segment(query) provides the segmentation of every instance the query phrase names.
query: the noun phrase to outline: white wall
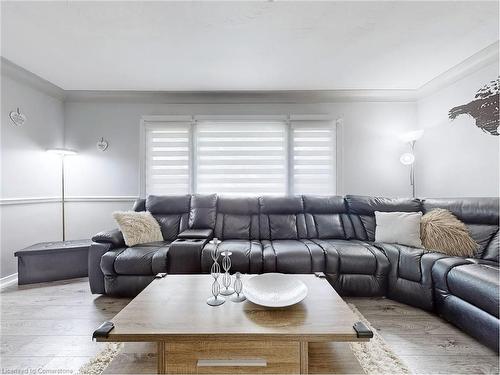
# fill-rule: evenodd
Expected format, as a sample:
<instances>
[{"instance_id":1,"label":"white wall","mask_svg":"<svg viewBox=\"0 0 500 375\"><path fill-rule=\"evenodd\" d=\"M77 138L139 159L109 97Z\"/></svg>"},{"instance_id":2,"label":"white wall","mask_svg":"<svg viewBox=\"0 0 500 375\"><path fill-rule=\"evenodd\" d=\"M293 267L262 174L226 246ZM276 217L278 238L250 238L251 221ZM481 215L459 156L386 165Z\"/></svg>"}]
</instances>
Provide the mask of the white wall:
<instances>
[{"instance_id":1,"label":"white wall","mask_svg":"<svg viewBox=\"0 0 500 375\"><path fill-rule=\"evenodd\" d=\"M68 160L67 177L67 196L137 196L139 192L139 145L140 119L142 115L200 115L302 114L330 114L333 118L344 117L344 142L343 193L394 196L408 196L410 192L407 180L407 169L399 163L399 155L404 148L397 140L398 134L415 127L415 103L396 102L388 103L377 102L293 104L164 104L122 103L84 100L67 102L65 108L66 146L78 149L81 154ZM70 228L71 233L78 238L93 234L96 227L105 228L110 225L109 217L113 209L125 205L121 202L115 205L109 204L107 216L97 215L89 223L79 222L80 228ZM68 222L76 222L75 217L80 217L92 210L88 206L99 207L101 202L69 204ZM102 152L97 150L95 144L101 136L109 140L109 150Z\"/></svg>"},{"instance_id":2,"label":"white wall","mask_svg":"<svg viewBox=\"0 0 500 375\"><path fill-rule=\"evenodd\" d=\"M417 184L417 195L431 197L499 196L499 146L500 137L485 133L475 126L475 121L472 117L465 115L460 116L451 122L448 118L448 112L451 108L470 102L479 88L499 76L498 60L432 94L418 101L417 107L418 126L425 129L424 137L417 144L418 165L416 170Z\"/></svg>"},{"instance_id":3,"label":"white wall","mask_svg":"<svg viewBox=\"0 0 500 375\"><path fill-rule=\"evenodd\" d=\"M2 68L1 83L1 199L4 204L5 199L55 197L60 197L60 164L57 158L44 152L47 148L63 146L64 109L62 101L26 83L6 75ZM1 260L0 278L17 272L16 261L13 252L34 243L61 239L60 203L15 204L1 206L1 246L0 250ZM11 124L8 116L10 111L15 110L18 106L28 118L24 126L18 127Z\"/></svg>"}]
</instances>

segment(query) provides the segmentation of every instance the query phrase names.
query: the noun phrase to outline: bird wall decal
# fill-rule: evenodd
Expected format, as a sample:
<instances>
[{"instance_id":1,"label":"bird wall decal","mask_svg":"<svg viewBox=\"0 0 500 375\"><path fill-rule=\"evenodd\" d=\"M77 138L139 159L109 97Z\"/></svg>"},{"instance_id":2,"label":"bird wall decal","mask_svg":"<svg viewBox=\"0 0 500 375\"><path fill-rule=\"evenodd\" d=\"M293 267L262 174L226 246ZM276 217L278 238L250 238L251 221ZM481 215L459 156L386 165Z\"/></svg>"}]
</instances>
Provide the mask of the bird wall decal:
<instances>
[{"instance_id":1,"label":"bird wall decal","mask_svg":"<svg viewBox=\"0 0 500 375\"><path fill-rule=\"evenodd\" d=\"M468 115L475 119L475 125L484 132L495 136L499 136L499 105L500 83L500 77L495 80L488 83L478 90L473 100L466 104L452 108L449 112L449 118L452 120L461 115Z\"/></svg>"}]
</instances>

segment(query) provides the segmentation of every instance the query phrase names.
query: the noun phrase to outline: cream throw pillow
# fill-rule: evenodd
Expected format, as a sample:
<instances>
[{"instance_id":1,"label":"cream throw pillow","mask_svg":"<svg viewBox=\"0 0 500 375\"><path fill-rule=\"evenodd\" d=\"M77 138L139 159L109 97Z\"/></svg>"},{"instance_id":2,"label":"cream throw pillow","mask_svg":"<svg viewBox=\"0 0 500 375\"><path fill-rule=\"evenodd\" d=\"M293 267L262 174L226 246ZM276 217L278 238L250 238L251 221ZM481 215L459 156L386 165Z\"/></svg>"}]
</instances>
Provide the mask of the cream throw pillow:
<instances>
[{"instance_id":1,"label":"cream throw pillow","mask_svg":"<svg viewBox=\"0 0 500 375\"><path fill-rule=\"evenodd\" d=\"M126 246L132 246L145 243L159 241L163 241L163 238L160 226L156 220L151 214L150 212L118 211L113 213L113 217L117 223L123 235Z\"/></svg>"},{"instance_id":2,"label":"cream throw pillow","mask_svg":"<svg viewBox=\"0 0 500 375\"><path fill-rule=\"evenodd\" d=\"M420 223L422 216L422 212L383 212L375 211L376 226L375 233L375 241L377 242L394 243L409 246L418 247L422 247L422 244L420 236Z\"/></svg>"},{"instance_id":3,"label":"cream throw pillow","mask_svg":"<svg viewBox=\"0 0 500 375\"><path fill-rule=\"evenodd\" d=\"M429 250L440 252L449 255L454 256L473 257L478 247L478 245L471 236L465 224L462 222L449 211L445 209L433 209L423 216L421 222L421 236L424 247Z\"/></svg>"}]
</instances>

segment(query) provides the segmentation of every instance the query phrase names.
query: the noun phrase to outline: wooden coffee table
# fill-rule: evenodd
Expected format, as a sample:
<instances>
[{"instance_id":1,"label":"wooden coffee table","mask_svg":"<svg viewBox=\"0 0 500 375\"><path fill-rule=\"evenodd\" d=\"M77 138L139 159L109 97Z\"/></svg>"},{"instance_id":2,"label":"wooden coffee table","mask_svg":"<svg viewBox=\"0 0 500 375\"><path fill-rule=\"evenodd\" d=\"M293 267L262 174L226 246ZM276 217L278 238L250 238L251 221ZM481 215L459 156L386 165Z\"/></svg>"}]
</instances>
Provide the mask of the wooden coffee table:
<instances>
[{"instance_id":1,"label":"wooden coffee table","mask_svg":"<svg viewBox=\"0 0 500 375\"><path fill-rule=\"evenodd\" d=\"M169 275L155 280L113 318L114 328L106 338L98 338L98 341L125 342L157 342L158 358L158 373L308 373L310 356L318 359L318 353L312 354L313 343L369 341L365 338L358 338L353 326L359 319L325 279L310 275L294 275L305 283L309 290L307 297L300 303L287 308L270 309L256 305L250 302L234 303L228 300L223 305L216 307L208 306L205 301L210 296L212 279L209 275ZM242 275L243 283L253 275Z\"/></svg>"}]
</instances>

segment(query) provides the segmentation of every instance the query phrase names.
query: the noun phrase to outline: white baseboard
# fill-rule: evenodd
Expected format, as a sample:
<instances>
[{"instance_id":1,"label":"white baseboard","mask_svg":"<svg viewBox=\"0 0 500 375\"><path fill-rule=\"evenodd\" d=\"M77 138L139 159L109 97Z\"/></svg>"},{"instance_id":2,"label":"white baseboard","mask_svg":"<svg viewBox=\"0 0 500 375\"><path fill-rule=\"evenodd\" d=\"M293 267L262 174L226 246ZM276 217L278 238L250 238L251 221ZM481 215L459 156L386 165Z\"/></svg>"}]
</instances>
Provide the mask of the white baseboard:
<instances>
[{"instance_id":1,"label":"white baseboard","mask_svg":"<svg viewBox=\"0 0 500 375\"><path fill-rule=\"evenodd\" d=\"M12 284L17 283L18 279L18 273L17 273L1 278L0 279L0 289L2 289Z\"/></svg>"}]
</instances>

